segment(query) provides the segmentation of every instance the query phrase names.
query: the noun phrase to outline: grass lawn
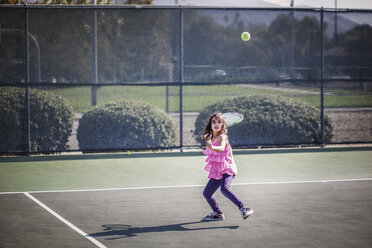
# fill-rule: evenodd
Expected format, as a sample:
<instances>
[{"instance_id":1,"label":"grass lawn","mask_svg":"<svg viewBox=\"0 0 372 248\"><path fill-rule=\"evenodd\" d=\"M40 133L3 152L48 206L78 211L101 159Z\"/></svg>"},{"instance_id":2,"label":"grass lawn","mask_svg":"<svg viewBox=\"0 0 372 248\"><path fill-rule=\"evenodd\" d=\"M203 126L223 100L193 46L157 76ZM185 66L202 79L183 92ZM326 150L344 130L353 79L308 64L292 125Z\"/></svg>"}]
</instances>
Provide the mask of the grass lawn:
<instances>
[{"instance_id":1,"label":"grass lawn","mask_svg":"<svg viewBox=\"0 0 372 248\"><path fill-rule=\"evenodd\" d=\"M309 91L303 90L297 91L293 89L254 88L241 85L220 85L216 86L183 86L183 111L188 112L198 112L206 106L214 103L224 98L242 95L255 94L264 94L281 95L308 103L315 107L320 107L320 96L315 94L313 89ZM166 111L166 86L105 86L98 89L97 99L99 104L104 104L108 102L117 102L131 99L139 101L144 101L154 105ZM340 107L372 107L372 94L365 94L372 92L347 90L342 91L338 90L336 91L327 91L328 95L325 95L324 102L325 107L331 108ZM70 88L62 88L52 89L52 91L65 97L71 101L75 112L85 112L91 108L91 87L72 87ZM168 87L168 104L170 112L178 112L179 106L179 94L180 90L178 86Z\"/></svg>"}]
</instances>

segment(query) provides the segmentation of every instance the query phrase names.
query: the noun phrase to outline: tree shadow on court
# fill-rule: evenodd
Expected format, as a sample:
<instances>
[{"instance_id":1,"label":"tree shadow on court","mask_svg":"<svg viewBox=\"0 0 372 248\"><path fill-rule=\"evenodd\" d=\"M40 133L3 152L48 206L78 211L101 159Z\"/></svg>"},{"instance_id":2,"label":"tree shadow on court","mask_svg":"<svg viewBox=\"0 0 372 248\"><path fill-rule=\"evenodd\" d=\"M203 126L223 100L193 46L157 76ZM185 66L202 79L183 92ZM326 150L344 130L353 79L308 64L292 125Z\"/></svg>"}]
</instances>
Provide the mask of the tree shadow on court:
<instances>
[{"instance_id":1,"label":"tree shadow on court","mask_svg":"<svg viewBox=\"0 0 372 248\"><path fill-rule=\"evenodd\" d=\"M116 237L108 238L105 240L112 240L124 238L137 236L138 234L145 233L167 232L172 231L197 231L201 230L222 229L236 229L240 226L228 226L200 227L188 228L184 226L195 224L208 223L203 221L197 221L195 222L190 222L175 224L158 226L148 227L134 227L129 225L121 224L106 224L101 226L104 228L102 232L93 233L88 235L95 237L103 237L118 236Z\"/></svg>"}]
</instances>

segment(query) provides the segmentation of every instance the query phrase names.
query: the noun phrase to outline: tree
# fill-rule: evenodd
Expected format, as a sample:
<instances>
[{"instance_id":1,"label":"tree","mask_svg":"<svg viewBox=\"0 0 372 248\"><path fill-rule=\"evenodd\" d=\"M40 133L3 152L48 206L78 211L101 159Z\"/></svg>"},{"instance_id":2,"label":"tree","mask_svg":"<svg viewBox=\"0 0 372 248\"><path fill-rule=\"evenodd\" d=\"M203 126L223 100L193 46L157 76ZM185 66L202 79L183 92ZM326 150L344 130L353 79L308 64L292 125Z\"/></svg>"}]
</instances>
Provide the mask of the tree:
<instances>
[{"instance_id":1,"label":"tree","mask_svg":"<svg viewBox=\"0 0 372 248\"><path fill-rule=\"evenodd\" d=\"M153 4L153 0L127 0L126 4L138 4L149 5Z\"/></svg>"},{"instance_id":2,"label":"tree","mask_svg":"<svg viewBox=\"0 0 372 248\"><path fill-rule=\"evenodd\" d=\"M40 0L29 2L26 0L0 0L0 4L22 4L26 3L39 4L92 4L92 0ZM153 4L153 0L126 0L128 1L124 4L130 4L149 5ZM97 0L97 4L110 4L112 0Z\"/></svg>"},{"instance_id":3,"label":"tree","mask_svg":"<svg viewBox=\"0 0 372 248\"><path fill-rule=\"evenodd\" d=\"M353 67L352 70L346 69L347 70L351 70L347 73L353 77L362 78L372 77L372 46L371 48L372 40L372 27L366 24L364 25L356 26L355 28L346 32L342 38L344 47L346 51L346 65Z\"/></svg>"},{"instance_id":4,"label":"tree","mask_svg":"<svg viewBox=\"0 0 372 248\"><path fill-rule=\"evenodd\" d=\"M99 21L98 27L99 33L98 39L100 55L99 58L99 68L101 68L100 80L117 83L117 82L138 81L150 81L159 80L166 81L168 77L165 63L172 63L172 52L171 45L172 23L169 19L173 16L171 11L157 10L139 10L128 9L124 10L101 10L98 17Z\"/></svg>"},{"instance_id":5,"label":"tree","mask_svg":"<svg viewBox=\"0 0 372 248\"><path fill-rule=\"evenodd\" d=\"M170 43L173 32L169 19L172 15L172 11L152 10L118 9L98 9L97 14L97 29L99 82L120 82L147 79L152 80L169 79L168 70L165 64L172 61L172 51ZM42 81L53 82L88 83L91 79L92 57L93 48L92 43L94 21L92 9L67 9L53 8L51 9L41 9L29 12L29 31L35 38L39 45L42 76ZM0 59L1 68L8 68L0 77L4 81L11 80L24 81L24 63L20 66L9 61L15 61L16 53L20 53L19 61L24 61L24 37L22 33L24 29L24 10L9 10L16 13L5 13L0 17L2 29L14 29L15 23L11 21L16 15L20 21L19 35L12 37L12 43L8 35L0 45L0 50L4 50ZM29 56L31 81L35 81L37 62L37 51L31 43ZM128 3L152 3L152 1L131 1ZM8 48L21 46L21 49L10 49ZM73 2L85 4L87 1ZM57 3L60 0L47 3ZM21 67L16 71L15 66Z\"/></svg>"},{"instance_id":6,"label":"tree","mask_svg":"<svg viewBox=\"0 0 372 248\"><path fill-rule=\"evenodd\" d=\"M0 4L23 4L26 2L23 0L0 0Z\"/></svg>"}]
</instances>

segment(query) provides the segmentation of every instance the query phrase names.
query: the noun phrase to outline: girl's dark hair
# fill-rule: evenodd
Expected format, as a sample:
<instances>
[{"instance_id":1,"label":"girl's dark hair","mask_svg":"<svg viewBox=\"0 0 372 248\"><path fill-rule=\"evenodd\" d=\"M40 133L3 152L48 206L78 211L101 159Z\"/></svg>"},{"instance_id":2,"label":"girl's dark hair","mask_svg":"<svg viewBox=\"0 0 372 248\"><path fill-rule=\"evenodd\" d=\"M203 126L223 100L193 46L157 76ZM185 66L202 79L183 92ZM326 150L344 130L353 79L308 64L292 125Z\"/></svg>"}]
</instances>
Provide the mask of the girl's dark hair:
<instances>
[{"instance_id":1,"label":"girl's dark hair","mask_svg":"<svg viewBox=\"0 0 372 248\"><path fill-rule=\"evenodd\" d=\"M206 140L213 138L213 133L211 125L212 123L212 119L215 117L219 118L221 120L222 124L222 128L219 134L226 134L228 133L227 128L227 126L225 118L222 113L214 113L209 119L209 120L201 134L200 134L202 139L208 139Z\"/></svg>"}]
</instances>

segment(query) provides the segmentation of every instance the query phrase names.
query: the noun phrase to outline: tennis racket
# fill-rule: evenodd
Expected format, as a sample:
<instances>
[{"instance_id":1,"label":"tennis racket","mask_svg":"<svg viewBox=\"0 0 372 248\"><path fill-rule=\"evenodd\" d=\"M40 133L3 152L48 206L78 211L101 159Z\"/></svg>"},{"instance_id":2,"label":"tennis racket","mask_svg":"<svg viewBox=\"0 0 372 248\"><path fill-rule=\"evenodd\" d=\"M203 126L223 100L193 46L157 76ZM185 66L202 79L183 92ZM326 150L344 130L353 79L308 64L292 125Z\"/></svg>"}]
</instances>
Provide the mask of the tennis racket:
<instances>
[{"instance_id":1,"label":"tennis racket","mask_svg":"<svg viewBox=\"0 0 372 248\"><path fill-rule=\"evenodd\" d=\"M240 123L244 118L245 117L241 114L234 112L230 112L226 113L223 113L224 116L228 127L230 127Z\"/></svg>"}]
</instances>

